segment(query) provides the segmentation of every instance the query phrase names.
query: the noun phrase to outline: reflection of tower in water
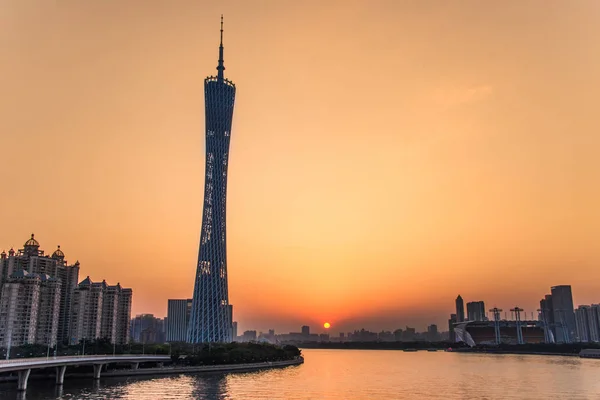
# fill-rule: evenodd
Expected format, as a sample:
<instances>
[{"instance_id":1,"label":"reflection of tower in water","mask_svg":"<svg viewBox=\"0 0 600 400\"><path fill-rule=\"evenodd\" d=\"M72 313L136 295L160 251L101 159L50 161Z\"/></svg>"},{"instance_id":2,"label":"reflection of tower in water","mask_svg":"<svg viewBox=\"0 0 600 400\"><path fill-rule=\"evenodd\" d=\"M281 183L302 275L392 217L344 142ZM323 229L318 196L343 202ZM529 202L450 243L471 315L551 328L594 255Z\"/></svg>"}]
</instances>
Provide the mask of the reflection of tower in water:
<instances>
[{"instance_id":1,"label":"reflection of tower in water","mask_svg":"<svg viewBox=\"0 0 600 400\"><path fill-rule=\"evenodd\" d=\"M227 384L228 376L223 374L198 376L191 377L193 380L191 398L201 400L225 400L227 392Z\"/></svg>"}]
</instances>

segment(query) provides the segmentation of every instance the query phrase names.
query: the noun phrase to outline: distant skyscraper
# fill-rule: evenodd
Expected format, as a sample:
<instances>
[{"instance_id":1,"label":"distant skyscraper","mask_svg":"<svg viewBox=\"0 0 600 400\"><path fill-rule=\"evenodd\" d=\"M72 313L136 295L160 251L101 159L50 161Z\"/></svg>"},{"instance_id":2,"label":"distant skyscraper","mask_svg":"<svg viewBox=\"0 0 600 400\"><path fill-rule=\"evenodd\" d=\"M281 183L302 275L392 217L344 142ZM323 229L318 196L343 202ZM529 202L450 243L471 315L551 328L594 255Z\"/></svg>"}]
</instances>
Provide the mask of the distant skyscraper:
<instances>
[{"instance_id":1,"label":"distant skyscraper","mask_svg":"<svg viewBox=\"0 0 600 400\"><path fill-rule=\"evenodd\" d=\"M302 326L301 328L301 332L303 336L309 336L310 334L310 327L308 326Z\"/></svg>"},{"instance_id":2,"label":"distant skyscraper","mask_svg":"<svg viewBox=\"0 0 600 400\"><path fill-rule=\"evenodd\" d=\"M430 341L435 341L439 340L439 336L438 329L437 325L433 324L431 325L429 325L427 329L427 339Z\"/></svg>"},{"instance_id":3,"label":"distant skyscraper","mask_svg":"<svg viewBox=\"0 0 600 400\"><path fill-rule=\"evenodd\" d=\"M449 341L452 342L456 342L456 337L454 329L454 324L457 323L457 318L456 314L451 314L449 321L448 319L449 337Z\"/></svg>"},{"instance_id":4,"label":"distant skyscraper","mask_svg":"<svg viewBox=\"0 0 600 400\"><path fill-rule=\"evenodd\" d=\"M467 302L467 320L472 321L486 321L486 314L485 305L483 301L478 301L474 302Z\"/></svg>"},{"instance_id":5,"label":"distant skyscraper","mask_svg":"<svg viewBox=\"0 0 600 400\"><path fill-rule=\"evenodd\" d=\"M556 340L556 334L554 316L554 310L552 298L552 295L546 295L545 298L540 301L540 307L542 320L546 327L548 334L546 340L548 342L552 342Z\"/></svg>"},{"instance_id":6,"label":"distant skyscraper","mask_svg":"<svg viewBox=\"0 0 600 400\"><path fill-rule=\"evenodd\" d=\"M168 322L166 340L168 342L181 342L186 341L189 321L191 311L192 299L168 299L168 306L167 314Z\"/></svg>"},{"instance_id":7,"label":"distant skyscraper","mask_svg":"<svg viewBox=\"0 0 600 400\"><path fill-rule=\"evenodd\" d=\"M555 335L556 342L570 343L574 341L576 334L576 325L571 287L570 285L559 285L551 288L556 336Z\"/></svg>"},{"instance_id":8,"label":"distant skyscraper","mask_svg":"<svg viewBox=\"0 0 600 400\"><path fill-rule=\"evenodd\" d=\"M463 322L465 319L464 301L460 295L459 294L455 301L456 307L456 316L457 322Z\"/></svg>"},{"instance_id":9,"label":"distant skyscraper","mask_svg":"<svg viewBox=\"0 0 600 400\"><path fill-rule=\"evenodd\" d=\"M232 331L228 292L226 241L226 202L229 149L236 88L232 82L224 78L223 43L223 22L221 18L221 39L216 77L206 77L204 86L205 92L206 160L203 215L197 268L192 308L188 330L188 341L193 343L208 342L230 342Z\"/></svg>"},{"instance_id":10,"label":"distant skyscraper","mask_svg":"<svg viewBox=\"0 0 600 400\"><path fill-rule=\"evenodd\" d=\"M588 311L589 312L588 317L590 333L590 341L595 342L600 342L600 304L592 304Z\"/></svg>"}]
</instances>

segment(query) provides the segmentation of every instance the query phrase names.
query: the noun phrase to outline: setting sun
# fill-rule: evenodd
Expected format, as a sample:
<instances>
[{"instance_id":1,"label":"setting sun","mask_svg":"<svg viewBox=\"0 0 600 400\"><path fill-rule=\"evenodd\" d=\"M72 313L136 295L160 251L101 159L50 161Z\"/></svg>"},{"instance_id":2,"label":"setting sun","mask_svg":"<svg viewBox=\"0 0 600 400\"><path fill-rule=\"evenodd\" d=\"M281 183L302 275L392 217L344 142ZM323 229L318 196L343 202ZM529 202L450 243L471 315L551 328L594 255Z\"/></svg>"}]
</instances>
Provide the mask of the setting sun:
<instances>
[{"instance_id":1,"label":"setting sun","mask_svg":"<svg viewBox=\"0 0 600 400\"><path fill-rule=\"evenodd\" d=\"M324 326L325 329L329 329L331 325L329 324L331 323L325 322L323 326Z\"/></svg>"}]
</instances>

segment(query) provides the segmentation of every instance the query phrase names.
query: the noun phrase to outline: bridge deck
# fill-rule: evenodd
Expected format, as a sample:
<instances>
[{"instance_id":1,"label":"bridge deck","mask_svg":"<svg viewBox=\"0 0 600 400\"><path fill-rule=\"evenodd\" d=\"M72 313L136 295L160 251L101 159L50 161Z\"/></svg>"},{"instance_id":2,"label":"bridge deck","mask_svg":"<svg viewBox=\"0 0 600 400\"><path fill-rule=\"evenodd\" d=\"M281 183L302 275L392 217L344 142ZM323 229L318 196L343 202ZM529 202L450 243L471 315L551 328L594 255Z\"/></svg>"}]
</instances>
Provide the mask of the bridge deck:
<instances>
[{"instance_id":1,"label":"bridge deck","mask_svg":"<svg viewBox=\"0 0 600 400\"><path fill-rule=\"evenodd\" d=\"M13 359L9 360L0 360L0 373L30 369L35 369L71 365L90 365L97 364L120 363L162 362L170 361L170 356L166 355L86 355L82 356L67 356Z\"/></svg>"}]
</instances>

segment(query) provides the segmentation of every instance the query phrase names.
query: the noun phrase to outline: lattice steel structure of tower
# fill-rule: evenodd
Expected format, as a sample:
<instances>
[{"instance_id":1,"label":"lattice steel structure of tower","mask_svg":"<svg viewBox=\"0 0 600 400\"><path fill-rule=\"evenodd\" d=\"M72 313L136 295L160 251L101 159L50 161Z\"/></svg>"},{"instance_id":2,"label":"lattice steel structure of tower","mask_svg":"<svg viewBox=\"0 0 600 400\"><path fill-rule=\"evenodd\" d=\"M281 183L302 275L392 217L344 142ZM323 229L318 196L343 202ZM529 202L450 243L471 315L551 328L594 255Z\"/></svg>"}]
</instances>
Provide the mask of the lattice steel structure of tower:
<instances>
[{"instance_id":1,"label":"lattice steel structure of tower","mask_svg":"<svg viewBox=\"0 0 600 400\"><path fill-rule=\"evenodd\" d=\"M221 17L221 37L217 75L206 78L204 83L205 101L205 129L206 153L204 201L198 261L193 298L187 337L190 343L227 342L232 341L232 318L228 295L227 258L226 249L226 203L228 163L232 121L236 89L232 82L224 78L223 43L223 18Z\"/></svg>"}]
</instances>

